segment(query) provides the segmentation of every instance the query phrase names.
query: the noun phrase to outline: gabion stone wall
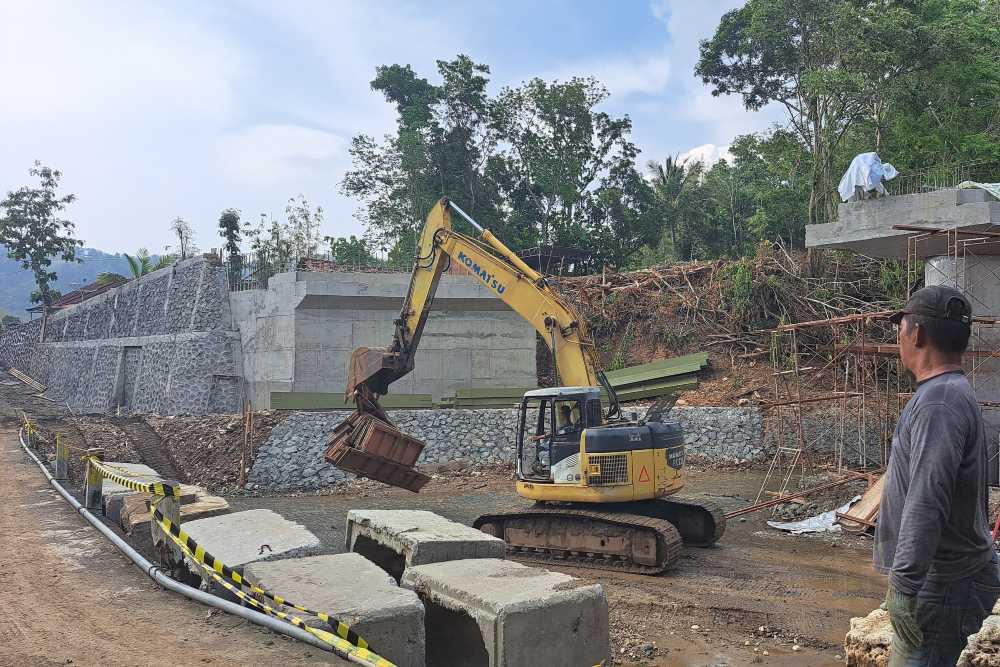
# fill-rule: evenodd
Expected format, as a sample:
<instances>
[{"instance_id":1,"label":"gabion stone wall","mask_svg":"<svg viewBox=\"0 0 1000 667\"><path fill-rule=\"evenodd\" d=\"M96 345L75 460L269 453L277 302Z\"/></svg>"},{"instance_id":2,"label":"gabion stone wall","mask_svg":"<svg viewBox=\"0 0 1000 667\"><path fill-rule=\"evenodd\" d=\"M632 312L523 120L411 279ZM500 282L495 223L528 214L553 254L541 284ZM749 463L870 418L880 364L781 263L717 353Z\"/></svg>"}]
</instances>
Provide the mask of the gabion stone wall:
<instances>
[{"instance_id":1,"label":"gabion stone wall","mask_svg":"<svg viewBox=\"0 0 1000 667\"><path fill-rule=\"evenodd\" d=\"M516 446L517 411L513 409L487 409L481 410L440 409L436 410L388 410L389 416L400 430L424 441L426 446L417 464L442 463L458 460L480 463L512 461ZM347 411L328 412L296 412L273 429L268 440L260 448L248 480L248 489L259 491L314 490L334 485L348 477L323 459L329 433L348 415ZM684 426L688 452L720 460L748 460L763 457L761 414L756 408L716 408L687 407L675 409L674 416Z\"/></svg>"},{"instance_id":2,"label":"gabion stone wall","mask_svg":"<svg viewBox=\"0 0 1000 667\"><path fill-rule=\"evenodd\" d=\"M753 461L766 456L763 434L763 418L760 410L755 407L714 407L676 406L671 413L671 417L679 422L684 430L687 453L704 456L710 459L732 461Z\"/></svg>"},{"instance_id":3,"label":"gabion stone wall","mask_svg":"<svg viewBox=\"0 0 1000 667\"><path fill-rule=\"evenodd\" d=\"M13 367L23 371L27 369L30 363L34 346L41 332L42 319L37 319L4 330L0 335L0 363L5 368Z\"/></svg>"},{"instance_id":4,"label":"gabion stone wall","mask_svg":"<svg viewBox=\"0 0 1000 667\"><path fill-rule=\"evenodd\" d=\"M82 413L119 413L198 414L239 411L242 372L239 334L233 331L224 269L204 256L183 261L49 316L44 341L39 342L41 319L0 335L0 362L21 369L48 387L45 395Z\"/></svg>"}]
</instances>

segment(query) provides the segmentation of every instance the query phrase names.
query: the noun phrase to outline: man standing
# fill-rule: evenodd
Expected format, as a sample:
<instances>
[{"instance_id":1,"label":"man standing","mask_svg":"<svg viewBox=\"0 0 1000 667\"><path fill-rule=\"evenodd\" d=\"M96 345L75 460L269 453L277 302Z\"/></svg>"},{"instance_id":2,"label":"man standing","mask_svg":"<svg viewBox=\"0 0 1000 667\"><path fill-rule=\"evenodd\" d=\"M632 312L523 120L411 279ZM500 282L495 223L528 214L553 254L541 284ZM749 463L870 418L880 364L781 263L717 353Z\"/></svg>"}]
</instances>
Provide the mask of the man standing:
<instances>
[{"instance_id":1,"label":"man standing","mask_svg":"<svg viewBox=\"0 0 1000 667\"><path fill-rule=\"evenodd\" d=\"M958 290L940 285L918 290L892 319L897 326L901 364L915 376L918 388L902 412L894 434L875 537L874 556L876 570L890 575L886 605L895 634L889 663L891 667L954 666L969 634L976 633L1000 595L1000 578L987 515L987 462L984 423L975 394L962 369L962 357L970 337L972 313L968 300Z\"/></svg>"}]
</instances>

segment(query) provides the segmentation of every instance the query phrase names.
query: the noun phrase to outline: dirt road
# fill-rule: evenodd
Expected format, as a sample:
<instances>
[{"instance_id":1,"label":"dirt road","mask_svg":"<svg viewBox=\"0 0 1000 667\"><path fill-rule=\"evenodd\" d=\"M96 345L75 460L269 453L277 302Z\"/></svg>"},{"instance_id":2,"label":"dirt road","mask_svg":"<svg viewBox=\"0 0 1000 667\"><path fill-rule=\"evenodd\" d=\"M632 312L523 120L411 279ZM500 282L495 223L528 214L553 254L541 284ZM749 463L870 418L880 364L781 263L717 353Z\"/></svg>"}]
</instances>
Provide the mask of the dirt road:
<instances>
[{"instance_id":1,"label":"dirt road","mask_svg":"<svg viewBox=\"0 0 1000 667\"><path fill-rule=\"evenodd\" d=\"M24 454L17 443L16 426L0 423L0 532L4 542L0 558L0 662L5 665L282 665L350 664L338 658L159 588L68 506L45 481L39 470Z\"/></svg>"}]
</instances>

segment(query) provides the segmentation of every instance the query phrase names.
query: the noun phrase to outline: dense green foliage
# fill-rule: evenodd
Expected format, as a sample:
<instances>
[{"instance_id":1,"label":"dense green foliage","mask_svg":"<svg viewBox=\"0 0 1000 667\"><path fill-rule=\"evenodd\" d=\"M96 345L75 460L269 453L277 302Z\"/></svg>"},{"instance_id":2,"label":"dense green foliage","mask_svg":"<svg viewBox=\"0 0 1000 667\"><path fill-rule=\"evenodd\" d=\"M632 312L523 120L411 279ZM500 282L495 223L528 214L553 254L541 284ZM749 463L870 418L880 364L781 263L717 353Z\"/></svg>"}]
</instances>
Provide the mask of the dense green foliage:
<instances>
[{"instance_id":1,"label":"dense green foliage","mask_svg":"<svg viewBox=\"0 0 1000 667\"><path fill-rule=\"evenodd\" d=\"M25 186L11 192L0 203L0 244L6 247L8 257L21 263L22 268L30 270L34 277L36 287L31 296L32 303L42 303L46 308L60 295L51 285L57 278L57 273L51 268L54 259L70 262L76 261L76 249L84 243L73 238L74 223L59 216L66 207L75 200L75 195L71 194L61 196L57 193L61 172L47 167L36 161L28 174L39 178L39 187Z\"/></svg>"},{"instance_id":2,"label":"dense green foliage","mask_svg":"<svg viewBox=\"0 0 1000 667\"><path fill-rule=\"evenodd\" d=\"M376 266L380 263L370 252L364 240L352 235L348 237L333 237L327 236L323 238L329 245L331 260L341 266L348 266L363 267Z\"/></svg>"},{"instance_id":3,"label":"dense green foliage","mask_svg":"<svg viewBox=\"0 0 1000 667\"><path fill-rule=\"evenodd\" d=\"M906 176L938 164L943 175L956 171L954 166L983 161L982 174L1000 181L1000 4L995 0L934 0L864 3L848 0L752 0L723 16L713 37L702 42L696 73L719 95L740 95L747 109L756 110L770 103L786 109L786 123L760 135L737 137L730 148L733 158L697 175L697 186L684 193L674 236L646 257L709 257L746 255L761 240L781 240L790 247L802 247L805 223L830 221L835 217L838 179L856 153L876 151ZM662 204L669 211L677 200L670 189L656 188ZM658 166L651 171L655 182L664 169Z\"/></svg>"},{"instance_id":4,"label":"dense green foliage","mask_svg":"<svg viewBox=\"0 0 1000 667\"><path fill-rule=\"evenodd\" d=\"M582 247L592 251L595 265L605 262L622 265L644 245L657 242L659 225L652 188L636 168L637 147L630 141L631 122L627 117L615 118L597 108L609 94L599 82L590 78L573 78L566 82L533 80L490 97L487 91L489 68L461 55L453 61L437 61L441 84L433 84L404 65L379 66L371 86L398 108L397 131L380 143L365 134L355 137L350 151L354 162L341 184L343 192L365 203L360 215L370 242L400 258L412 254L413 234L434 202L442 196L452 197L465 211L515 249L548 244ZM455 221L460 229L467 223Z\"/></svg>"}]
</instances>

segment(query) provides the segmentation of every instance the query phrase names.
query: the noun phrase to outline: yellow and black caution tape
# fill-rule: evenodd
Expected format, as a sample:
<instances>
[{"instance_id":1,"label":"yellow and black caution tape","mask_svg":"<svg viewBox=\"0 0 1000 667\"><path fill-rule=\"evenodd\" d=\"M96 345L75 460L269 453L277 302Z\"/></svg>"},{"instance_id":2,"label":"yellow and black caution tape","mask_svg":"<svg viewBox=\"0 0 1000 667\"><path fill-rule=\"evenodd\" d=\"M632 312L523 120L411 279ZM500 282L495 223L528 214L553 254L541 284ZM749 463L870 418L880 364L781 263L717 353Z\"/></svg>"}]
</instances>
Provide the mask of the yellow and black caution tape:
<instances>
[{"instance_id":1,"label":"yellow and black caution tape","mask_svg":"<svg viewBox=\"0 0 1000 667\"><path fill-rule=\"evenodd\" d=\"M174 523L162 515L159 510L154 508L153 515L156 521L176 540L181 540L191 553L191 557L199 564L207 567L232 583L249 589L252 594L266 598L279 605L286 606L316 617L331 627L338 636L357 646L371 650L367 641L352 630L349 625L326 613L310 609L304 606L297 604L259 586L225 564L206 550Z\"/></svg>"},{"instance_id":2,"label":"yellow and black caution tape","mask_svg":"<svg viewBox=\"0 0 1000 667\"><path fill-rule=\"evenodd\" d=\"M181 497L181 492L179 486L170 485L159 482L141 482L117 473L102 463L94 457L83 457L89 464L94 466L100 473L103 477L111 480L121 485L134 490L160 496L168 496Z\"/></svg>"},{"instance_id":3,"label":"yellow and black caution tape","mask_svg":"<svg viewBox=\"0 0 1000 667\"><path fill-rule=\"evenodd\" d=\"M186 556L194 561L214 580L243 601L266 614L279 618L309 633L327 644L340 656L370 667L396 667L393 663L378 655L368 648L366 642L344 624L326 614L309 610L292 604L257 587L207 552L176 525L154 508L153 518L157 523ZM276 602L316 616L337 630L337 634L308 625L296 616L277 610L249 595L235 585L231 581L242 586L249 586L254 593L265 595Z\"/></svg>"}]
</instances>

